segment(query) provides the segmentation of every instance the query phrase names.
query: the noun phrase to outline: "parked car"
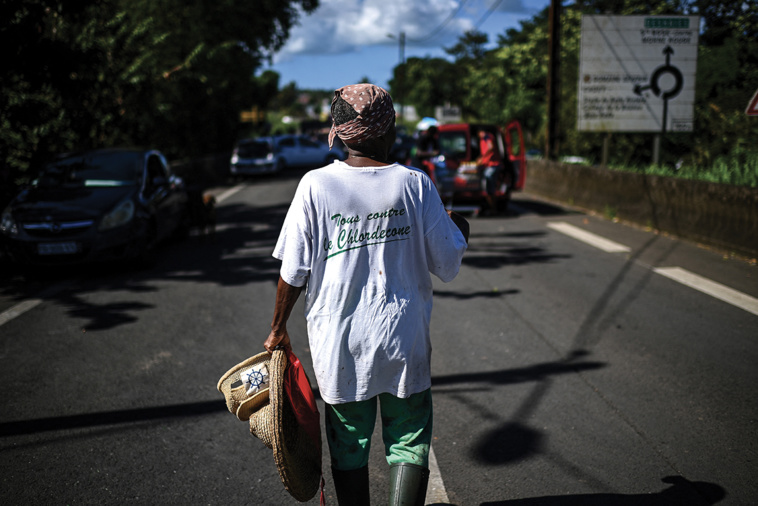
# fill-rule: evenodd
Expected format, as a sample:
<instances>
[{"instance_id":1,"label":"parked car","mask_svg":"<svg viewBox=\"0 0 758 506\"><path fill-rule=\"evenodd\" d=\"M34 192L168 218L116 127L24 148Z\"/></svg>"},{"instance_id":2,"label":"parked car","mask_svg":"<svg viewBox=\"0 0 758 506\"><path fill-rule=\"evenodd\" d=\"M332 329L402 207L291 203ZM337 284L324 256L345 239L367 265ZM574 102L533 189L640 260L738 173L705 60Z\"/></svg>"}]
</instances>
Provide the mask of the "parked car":
<instances>
[{"instance_id":1,"label":"parked car","mask_svg":"<svg viewBox=\"0 0 758 506\"><path fill-rule=\"evenodd\" d=\"M265 173L276 173L290 167L314 167L326 165L335 160L345 160L345 153L336 145L330 150L327 144L303 135L282 135L284 136L262 137L238 141L233 151L230 163L230 172L233 177L247 176Z\"/></svg>"},{"instance_id":2,"label":"parked car","mask_svg":"<svg viewBox=\"0 0 758 506\"><path fill-rule=\"evenodd\" d=\"M316 167L329 164L336 160L344 160L346 157L344 153L336 144L330 149L326 143L301 135L286 135L274 137L274 144L275 154L281 162L284 167Z\"/></svg>"},{"instance_id":3,"label":"parked car","mask_svg":"<svg viewBox=\"0 0 758 506\"><path fill-rule=\"evenodd\" d=\"M230 172L232 176L237 177L279 172L283 169L282 160L275 154L274 143L272 137L259 137L261 138L245 139L237 142L233 150L230 162Z\"/></svg>"},{"instance_id":4,"label":"parked car","mask_svg":"<svg viewBox=\"0 0 758 506\"><path fill-rule=\"evenodd\" d=\"M486 194L482 186L481 176L475 160L480 156L479 150L478 132L482 130L492 134L505 166L496 188L495 196L500 210L505 210L513 192L524 189L526 178L526 154L521 127L517 121L513 121L504 128L489 124L440 124L438 129L440 156L426 161L423 168L435 182L444 201L455 209L462 210L479 210L486 201Z\"/></svg>"},{"instance_id":5,"label":"parked car","mask_svg":"<svg viewBox=\"0 0 758 506\"><path fill-rule=\"evenodd\" d=\"M161 241L175 234L187 231L189 226L186 192L183 181L172 173L163 154L156 150L110 149L63 155L45 166L34 181L11 201L0 216L0 240L5 251L14 262L27 265L66 264L125 259L149 259L154 247Z\"/></svg>"}]
</instances>

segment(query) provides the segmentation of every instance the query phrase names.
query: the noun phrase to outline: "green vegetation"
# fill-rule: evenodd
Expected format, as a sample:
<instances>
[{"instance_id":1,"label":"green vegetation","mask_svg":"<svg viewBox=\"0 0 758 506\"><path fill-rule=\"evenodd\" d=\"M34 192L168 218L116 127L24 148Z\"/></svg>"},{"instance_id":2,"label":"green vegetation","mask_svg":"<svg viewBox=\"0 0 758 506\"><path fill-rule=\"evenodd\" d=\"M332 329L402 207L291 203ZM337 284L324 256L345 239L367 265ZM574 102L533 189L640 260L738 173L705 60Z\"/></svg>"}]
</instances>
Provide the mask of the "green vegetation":
<instances>
[{"instance_id":1,"label":"green vegetation","mask_svg":"<svg viewBox=\"0 0 758 506\"><path fill-rule=\"evenodd\" d=\"M312 13L319 0L196 1L102 0L94 3L69 0L20 0L0 5L0 41L7 57L0 83L0 193L8 193L12 184L28 179L33 169L53 154L87 148L132 145L155 146L175 160L227 151L236 139L266 131L287 132L305 123L326 119L320 105L330 100L332 90L298 90L293 82L280 87L278 73L261 70L262 64L283 45L300 12ZM758 81L758 3L726 0L585 0L562 7L560 40L559 156L572 155L598 162L606 134L576 131L581 14L691 14L703 17L697 72L694 132L667 134L660 143L661 166L646 167L652 158L652 135L615 133L610 139L609 167L755 187L758 176L758 118L745 116L744 111ZM394 69L389 89L398 102L414 106L421 116L433 115L435 105L460 105L466 120L504 124L513 118L522 122L528 147L543 148L545 139L548 9L514 29L507 29L492 46L485 34L472 30L446 48L447 58L411 58ZM240 122L241 111L255 113L259 123Z\"/></svg>"},{"instance_id":2,"label":"green vegetation","mask_svg":"<svg viewBox=\"0 0 758 506\"><path fill-rule=\"evenodd\" d=\"M668 133L660 142L660 167L645 167L644 172L733 184L754 186L758 175L755 145L758 138L758 117L748 117L744 111L758 84L758 3L721 0L584 0L561 8L560 39L559 158L565 155L579 156L599 164L606 133L577 132L577 103L581 18L583 14L649 15L670 14L700 15L702 21L697 69L694 131L690 133ZM450 103L461 107L466 121L482 121L503 124L514 117L523 125L528 147L544 148L546 125L546 86L548 66L548 8L522 24L520 29L509 29L499 36L494 48L489 49L486 33L469 32L446 50L451 59L410 58L404 66L397 66L390 84L393 96L400 94L423 115L430 114L432 104ZM639 171L653 160L653 134L614 134L610 137L609 166Z\"/></svg>"},{"instance_id":3,"label":"green vegetation","mask_svg":"<svg viewBox=\"0 0 758 506\"><path fill-rule=\"evenodd\" d=\"M301 8L307 14L318 6L318 0L257 0L253 2L230 0L187 2L180 0L101 0L95 3L72 0L21 0L1 3L0 46L4 48L4 65L0 80L0 188L5 194L10 186L29 177L29 173L53 154L90 148L129 145L157 147L176 160L228 150L246 125L239 121L240 111L266 110L279 91L278 74L269 71L255 76L264 61L284 44Z\"/></svg>"},{"instance_id":4,"label":"green vegetation","mask_svg":"<svg viewBox=\"0 0 758 506\"><path fill-rule=\"evenodd\" d=\"M748 150L744 148L736 148L724 155L717 156L713 162L705 166L687 165L683 162L673 165L646 165L635 167L609 165L609 169L653 175L696 180L715 183L749 187L758 187L758 149Z\"/></svg>"}]
</instances>

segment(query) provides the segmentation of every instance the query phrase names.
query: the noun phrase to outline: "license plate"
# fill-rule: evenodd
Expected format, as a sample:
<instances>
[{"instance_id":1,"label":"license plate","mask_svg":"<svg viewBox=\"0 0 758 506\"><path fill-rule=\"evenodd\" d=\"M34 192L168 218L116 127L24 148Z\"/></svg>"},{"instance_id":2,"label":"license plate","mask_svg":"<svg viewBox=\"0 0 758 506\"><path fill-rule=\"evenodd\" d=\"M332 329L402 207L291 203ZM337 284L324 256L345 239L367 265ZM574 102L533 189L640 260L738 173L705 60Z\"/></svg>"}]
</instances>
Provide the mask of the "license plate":
<instances>
[{"instance_id":1,"label":"license plate","mask_svg":"<svg viewBox=\"0 0 758 506\"><path fill-rule=\"evenodd\" d=\"M76 254L78 251L78 244L75 242L60 242L56 243L38 243L38 255L55 255Z\"/></svg>"},{"instance_id":2,"label":"license plate","mask_svg":"<svg viewBox=\"0 0 758 506\"><path fill-rule=\"evenodd\" d=\"M467 163L465 162L460 165L458 173L462 174L473 175L477 175L478 173L478 169L476 164L474 163Z\"/></svg>"}]
</instances>

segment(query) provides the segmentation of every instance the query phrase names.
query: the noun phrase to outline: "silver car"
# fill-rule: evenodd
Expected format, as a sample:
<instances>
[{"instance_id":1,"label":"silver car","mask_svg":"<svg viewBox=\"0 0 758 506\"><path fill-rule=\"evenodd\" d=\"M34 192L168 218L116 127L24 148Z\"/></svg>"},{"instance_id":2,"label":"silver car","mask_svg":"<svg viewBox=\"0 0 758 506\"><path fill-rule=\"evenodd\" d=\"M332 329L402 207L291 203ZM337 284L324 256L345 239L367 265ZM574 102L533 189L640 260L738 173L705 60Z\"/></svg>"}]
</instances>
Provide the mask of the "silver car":
<instances>
[{"instance_id":1,"label":"silver car","mask_svg":"<svg viewBox=\"0 0 758 506\"><path fill-rule=\"evenodd\" d=\"M267 173L275 173L290 167L317 167L329 164L336 160L345 160L345 154L339 147L335 146L330 150L328 145L322 142L303 135L284 135L272 137L263 137L239 141L233 152L230 165L230 172L233 177L237 177Z\"/></svg>"},{"instance_id":2,"label":"silver car","mask_svg":"<svg viewBox=\"0 0 758 506\"><path fill-rule=\"evenodd\" d=\"M230 162L230 169L231 175L236 177L278 172L282 170L284 166L275 154L273 139L269 137L260 137L262 138L248 139L239 141L234 148Z\"/></svg>"}]
</instances>

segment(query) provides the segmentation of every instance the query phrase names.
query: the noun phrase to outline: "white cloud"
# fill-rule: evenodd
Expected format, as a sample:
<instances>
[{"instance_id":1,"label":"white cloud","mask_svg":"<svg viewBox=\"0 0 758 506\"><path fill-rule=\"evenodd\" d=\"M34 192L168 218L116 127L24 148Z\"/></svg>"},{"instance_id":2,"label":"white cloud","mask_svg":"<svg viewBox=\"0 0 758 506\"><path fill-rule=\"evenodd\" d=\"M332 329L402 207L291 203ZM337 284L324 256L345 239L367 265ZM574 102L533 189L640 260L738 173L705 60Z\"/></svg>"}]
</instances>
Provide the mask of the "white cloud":
<instances>
[{"instance_id":1,"label":"white cloud","mask_svg":"<svg viewBox=\"0 0 758 506\"><path fill-rule=\"evenodd\" d=\"M278 62L288 61L297 54L337 54L353 52L362 46L379 45L397 45L397 38L393 41L388 35L396 37L403 31L406 35L406 45L438 46L441 37L453 40L465 31L473 27L472 17L482 13L491 3L481 0L465 5L455 17L450 17L459 7L462 0L321 0L319 8L312 15L301 15L300 24L292 29L288 41L284 47L273 59ZM521 0L505 0L505 4L521 4ZM430 33L436 35L429 40ZM443 29L437 29L444 24Z\"/></svg>"}]
</instances>

